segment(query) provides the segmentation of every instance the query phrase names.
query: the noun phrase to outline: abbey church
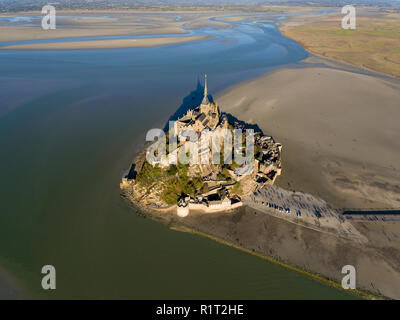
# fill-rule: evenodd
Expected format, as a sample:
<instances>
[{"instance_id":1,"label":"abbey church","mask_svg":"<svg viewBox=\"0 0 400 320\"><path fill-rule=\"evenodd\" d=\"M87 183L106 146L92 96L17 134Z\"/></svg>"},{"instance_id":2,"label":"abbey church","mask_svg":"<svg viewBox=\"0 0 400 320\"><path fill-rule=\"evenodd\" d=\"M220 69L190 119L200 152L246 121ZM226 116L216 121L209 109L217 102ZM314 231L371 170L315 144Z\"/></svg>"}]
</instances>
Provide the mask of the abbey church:
<instances>
[{"instance_id":1,"label":"abbey church","mask_svg":"<svg viewBox=\"0 0 400 320\"><path fill-rule=\"evenodd\" d=\"M221 113L217 104L210 101L208 97L207 86L207 76L205 76L204 96L202 101L200 105L194 109L188 110L186 114L177 120L177 132L179 133L183 128L187 129L191 129L199 133L204 129L213 130L217 128L228 128L228 122L225 114L221 114Z\"/></svg>"}]
</instances>

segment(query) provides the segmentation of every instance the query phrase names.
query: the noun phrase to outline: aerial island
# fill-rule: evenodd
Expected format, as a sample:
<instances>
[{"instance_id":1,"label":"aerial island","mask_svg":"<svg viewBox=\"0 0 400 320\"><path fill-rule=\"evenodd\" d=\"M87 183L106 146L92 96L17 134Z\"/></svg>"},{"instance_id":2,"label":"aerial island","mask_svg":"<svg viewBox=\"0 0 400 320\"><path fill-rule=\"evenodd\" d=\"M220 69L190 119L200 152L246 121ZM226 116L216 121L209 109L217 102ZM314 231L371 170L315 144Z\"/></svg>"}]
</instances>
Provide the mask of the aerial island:
<instances>
[{"instance_id":1,"label":"aerial island","mask_svg":"<svg viewBox=\"0 0 400 320\"><path fill-rule=\"evenodd\" d=\"M343 267L352 266L356 269L356 287L346 291L368 299L400 298L400 132L398 128L400 92L400 6L398 1L354 1L357 11L357 29L343 29L341 1L297 1L293 4L248 2L240 4L158 2L57 0L57 29L42 30L42 1L0 1L0 50L4 83L0 115L5 163L2 244L0 259L0 298L19 297L54 298L54 292L44 295L38 281L38 264L56 262L70 279L84 277L91 286L83 290L79 281L70 281L56 292L57 298L78 298L199 299L332 298L346 296L305 281L303 275L343 291ZM140 152L125 149L133 137L141 136L148 123L158 123L176 100L171 89L188 88L188 75L204 68L219 74L217 104L207 89L207 79L197 86L195 100L188 96L162 129L149 130ZM288 272L275 272L267 265L206 240L200 241L191 235L198 235L276 264L303 276L293 277ZM120 277L118 284L108 274L117 267ZM119 193L133 211L119 204ZM159 226L141 218L150 218L164 225ZM78 155L77 161L69 161L69 154ZM70 261L82 262L74 268Z\"/></svg>"},{"instance_id":2,"label":"aerial island","mask_svg":"<svg viewBox=\"0 0 400 320\"><path fill-rule=\"evenodd\" d=\"M132 201L153 210L164 210L176 207L177 216L183 217L187 216L191 209L207 212L225 211L236 208L242 205L242 197L249 195L267 185L272 185L277 177L281 174L281 155L282 145L278 143L270 136L265 135L258 127L239 120L228 114L221 111L217 103L208 95L207 86L207 78L205 78L204 95L201 104L193 109L188 109L185 114L178 118L170 129L166 130L166 136L171 138L171 130L178 139L174 147L170 141L165 141L167 153L151 163L147 160L146 155L160 140L146 146L136 157L128 173L124 176L120 185L125 196ZM191 141L185 138L187 131L207 137L196 151L199 161L190 161L186 164L178 160L178 154L184 152ZM231 155L235 153L235 148L231 146L227 150L227 141L232 143L232 137L240 133L240 144L237 149L246 160L242 163L238 163ZM246 147L250 150L251 154L246 156ZM217 142L218 154L215 153L215 146ZM253 142L249 143L249 131Z\"/></svg>"},{"instance_id":3,"label":"aerial island","mask_svg":"<svg viewBox=\"0 0 400 320\"><path fill-rule=\"evenodd\" d=\"M352 292L363 297L374 299L383 292L374 287L378 284L389 296L396 295L391 286L392 271L382 274L378 272L396 257L388 253L383 260L374 243L370 241L369 226L363 224L373 222L395 221L397 216L385 211L379 213L347 211L325 199L317 193L312 193L289 183L284 188L281 181L287 180L284 163L292 161L292 157L281 158L292 151L288 149L282 154L282 144L275 141L273 137L265 134L251 118L246 110L232 110L232 106L244 94L240 86L229 92L228 100L224 94L218 98L223 101L223 111L208 92L206 77L204 87L195 104L178 109L164 129L158 129L158 134L147 140L142 150L137 153L120 184L121 194L140 216L151 218L166 225L171 229L200 235L265 259L340 289L341 267L348 264L357 265L360 260L370 261L362 270L358 279L358 288ZM263 121L263 130L269 130ZM371 274L376 275L371 283ZM291 145L291 149L302 147ZM309 174L304 181L313 177ZM296 156L299 163L303 160Z\"/></svg>"}]
</instances>

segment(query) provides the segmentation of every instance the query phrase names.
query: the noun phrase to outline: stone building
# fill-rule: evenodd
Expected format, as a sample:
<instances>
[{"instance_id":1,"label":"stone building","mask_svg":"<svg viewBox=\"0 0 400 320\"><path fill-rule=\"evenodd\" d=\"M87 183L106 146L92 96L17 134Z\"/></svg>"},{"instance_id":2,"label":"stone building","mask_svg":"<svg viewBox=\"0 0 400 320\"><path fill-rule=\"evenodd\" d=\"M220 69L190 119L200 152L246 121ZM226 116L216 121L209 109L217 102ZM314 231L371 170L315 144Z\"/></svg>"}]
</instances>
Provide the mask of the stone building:
<instances>
[{"instance_id":1,"label":"stone building","mask_svg":"<svg viewBox=\"0 0 400 320\"><path fill-rule=\"evenodd\" d=\"M205 129L214 130L220 122L221 113L218 106L215 102L211 102L208 97L207 80L207 76L205 76L205 80L204 95L202 102L199 106L192 110L188 110L186 114L177 120L177 135L184 128L188 129L192 129L198 133Z\"/></svg>"}]
</instances>

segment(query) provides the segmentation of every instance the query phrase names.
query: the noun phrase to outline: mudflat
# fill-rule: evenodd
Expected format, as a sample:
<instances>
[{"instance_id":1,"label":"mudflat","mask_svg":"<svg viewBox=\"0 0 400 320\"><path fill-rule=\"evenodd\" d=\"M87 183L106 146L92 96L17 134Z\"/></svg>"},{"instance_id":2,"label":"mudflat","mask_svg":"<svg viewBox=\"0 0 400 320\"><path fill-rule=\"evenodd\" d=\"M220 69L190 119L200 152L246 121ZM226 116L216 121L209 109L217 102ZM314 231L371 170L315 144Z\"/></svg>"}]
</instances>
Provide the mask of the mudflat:
<instances>
[{"instance_id":1,"label":"mudflat","mask_svg":"<svg viewBox=\"0 0 400 320\"><path fill-rule=\"evenodd\" d=\"M223 111L239 116L245 121L257 123L262 130L282 143L282 175L276 180L276 185L287 190L300 191L324 199L332 208L400 208L400 134L396 120L400 115L400 83L398 79L363 74L336 69L312 66L301 68L288 68L275 71L225 90L216 97ZM205 230L209 228L217 236L242 246L336 280L341 280L340 267L346 264L355 265L357 272L357 286L375 293L395 298L400 298L400 271L398 264L400 257L400 222L352 222L352 224L367 241L361 244L336 234L313 229L298 223L281 219L271 209L254 206L250 200L249 205L230 217L207 217L209 225L204 227L205 218L197 218ZM218 224L218 229L210 226Z\"/></svg>"},{"instance_id":2,"label":"mudflat","mask_svg":"<svg viewBox=\"0 0 400 320\"><path fill-rule=\"evenodd\" d=\"M398 263L400 256L400 239L399 234L400 224L395 222L381 224L373 222L353 224L364 235L369 238L370 242L361 244L330 233L323 232L275 217L273 213L268 213L263 210L259 210L245 206L234 211L221 213L209 214L194 213L183 219L173 218L175 222L215 237L233 245L241 247L264 256L268 256L310 272L340 283L344 275L341 272L343 265L353 265L357 271L357 288L395 299L400 299L400 269Z\"/></svg>"},{"instance_id":3,"label":"mudflat","mask_svg":"<svg viewBox=\"0 0 400 320\"><path fill-rule=\"evenodd\" d=\"M0 15L3 18L21 17L21 22L9 22L0 26L0 43L4 42L0 49L30 49L34 50L41 49L45 50L60 49L91 49L112 48L147 47L201 40L207 37L189 36L190 29L196 29L206 26L216 28L228 28L230 24L209 19L215 16L215 13L186 13L175 12L171 14L163 14L156 12L114 12L88 11L84 13L80 12L61 10L57 12L56 30L41 30L41 12L20 13ZM150 38L132 39L78 39L84 37L133 36L139 35L164 35L160 37L155 36ZM67 39L63 42L15 43L19 41L32 40L50 40L53 39ZM22 18L28 19L27 23ZM186 37L176 35L187 35ZM233 15L237 17L238 13Z\"/></svg>"},{"instance_id":4,"label":"mudflat","mask_svg":"<svg viewBox=\"0 0 400 320\"><path fill-rule=\"evenodd\" d=\"M210 37L207 36L190 36L186 37L161 37L138 39L126 39L104 40L82 41L71 41L47 43L26 44L12 45L1 47L4 49L9 49L13 50L17 49L32 50L63 50L86 49L103 49L122 48L145 47L149 47L180 43L204 40Z\"/></svg>"},{"instance_id":5,"label":"mudflat","mask_svg":"<svg viewBox=\"0 0 400 320\"><path fill-rule=\"evenodd\" d=\"M224 111L240 117L245 121L257 123L264 132L271 135L283 144L282 161L282 174L275 184L286 189L300 191L318 196L337 208L400 208L400 133L398 129L400 90L399 81L332 69L316 67L308 68L284 69L264 75L259 78L236 86L221 93L217 98Z\"/></svg>"}]
</instances>

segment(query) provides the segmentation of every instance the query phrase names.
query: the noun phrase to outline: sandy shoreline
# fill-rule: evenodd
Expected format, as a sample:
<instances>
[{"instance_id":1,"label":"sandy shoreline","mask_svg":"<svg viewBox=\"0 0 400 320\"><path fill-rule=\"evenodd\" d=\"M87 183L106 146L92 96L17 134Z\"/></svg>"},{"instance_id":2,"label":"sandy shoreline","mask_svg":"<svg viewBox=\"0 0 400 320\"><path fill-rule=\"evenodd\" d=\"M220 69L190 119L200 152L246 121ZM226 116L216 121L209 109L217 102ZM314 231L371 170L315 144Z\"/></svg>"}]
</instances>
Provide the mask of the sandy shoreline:
<instances>
[{"instance_id":1,"label":"sandy shoreline","mask_svg":"<svg viewBox=\"0 0 400 320\"><path fill-rule=\"evenodd\" d=\"M265 133L273 136L283 144L283 174L277 181L278 185L287 189L294 189L318 196L339 208L361 208L365 207L386 208L400 207L398 184L400 180L400 135L397 129L396 119L400 116L398 105L400 98L400 82L395 79L392 81L338 70L315 67L298 69L281 69L229 89L222 93L217 98L223 110L242 117L244 121L256 122Z\"/></svg>"},{"instance_id":2,"label":"sandy shoreline","mask_svg":"<svg viewBox=\"0 0 400 320\"><path fill-rule=\"evenodd\" d=\"M128 48L142 48L189 42L199 41L212 38L208 36L189 36L185 37L161 37L138 39L129 39L107 40L79 41L70 41L51 43L25 44L4 46L0 49L7 50L73 50L96 49L105 49Z\"/></svg>"},{"instance_id":3,"label":"sandy shoreline","mask_svg":"<svg viewBox=\"0 0 400 320\"><path fill-rule=\"evenodd\" d=\"M30 23L6 23L0 26L0 49L26 50L89 49L116 48L147 47L207 39L207 36L190 36L189 33L191 29L196 29L206 26L218 29L230 27L229 23L210 20L210 18L216 16L214 12L187 14L176 12L170 15L153 13L148 15L144 12L129 11L125 12L114 12L88 11L81 12L57 11L56 30L41 30L41 13L20 13L1 15L2 18L20 16L28 18ZM155 35L155 38L129 39L85 40L81 41L77 38L116 36L139 36L142 35ZM52 39L66 39L65 42L53 42L35 44L13 43L28 40L50 40ZM176 36L181 34L189 36L184 37ZM156 35L166 35L160 38Z\"/></svg>"},{"instance_id":4,"label":"sandy shoreline","mask_svg":"<svg viewBox=\"0 0 400 320\"><path fill-rule=\"evenodd\" d=\"M387 297L399 299L400 295L398 279L400 272L397 261L400 254L400 239L397 235L399 230L399 223L393 222L386 223L364 222L352 223L359 233L368 239L367 243L352 240L334 232L329 228L323 227L317 228L304 221L291 221L280 217L270 209L254 205L246 199L245 206L225 212L220 212L209 214L199 211L193 210L189 216L181 218L176 215L176 209L156 210L152 208L143 206L124 197L132 208L140 215L154 220L167 226L172 230L193 233L256 256L295 272L343 291L340 284L342 278L341 269L344 265L350 264L355 266L357 271L357 290L348 293L371 300Z\"/></svg>"},{"instance_id":5,"label":"sandy shoreline","mask_svg":"<svg viewBox=\"0 0 400 320\"><path fill-rule=\"evenodd\" d=\"M332 235L328 235L275 217L262 211L246 206L226 212L221 212L210 214L194 210L188 217L182 218L178 217L174 208L167 210L155 210L141 205L126 199L131 207L139 214L159 222L165 225L172 230L182 232L187 232L210 239L265 260L342 291L340 281L342 276L340 272L343 256L339 261L335 255L336 251L329 250L324 254L329 261L322 261L315 257L321 254L320 247L310 253L308 246L304 241L308 242L324 238L329 238L339 242L346 247L355 245L353 253L355 258L364 257L364 252L360 253L361 248L354 243ZM365 280L363 275L356 290L349 291L349 293L364 299L382 299L381 285L377 285L378 293L375 288L367 285L382 280L369 279ZM288 234L302 234L308 238L300 241L296 237L288 236ZM385 279L384 285L390 287L390 295L394 289L390 284L390 279ZM266 233L267 224L269 229L274 231ZM339 264L332 261L338 260ZM371 268L376 268L375 264ZM323 268L327 267L328 271Z\"/></svg>"},{"instance_id":6,"label":"sandy shoreline","mask_svg":"<svg viewBox=\"0 0 400 320\"><path fill-rule=\"evenodd\" d=\"M400 174L400 134L397 129L396 119L400 117L400 81L396 79L387 79L339 70L331 68L308 67L280 69L240 84L221 93L217 98L224 111L240 116L243 120L256 122L264 132L273 136L283 144L283 173L277 180L277 185L285 189L304 192L323 199L335 208L400 208L399 188ZM368 290L399 299L400 270L397 266L400 256L400 223L372 223L352 223L368 240L368 244L358 245L354 242L319 234L317 241L298 236L305 231L301 226L281 238L288 242L293 235L296 240L283 247L279 244L269 246L285 261L298 266L308 265L310 269L329 277L333 276L332 264L344 263L353 256L354 264L363 278L360 282ZM336 249L343 240L343 253ZM283 228L285 222L280 222L275 228ZM297 255L302 249L305 260ZM304 250L311 247L310 252Z\"/></svg>"}]
</instances>

